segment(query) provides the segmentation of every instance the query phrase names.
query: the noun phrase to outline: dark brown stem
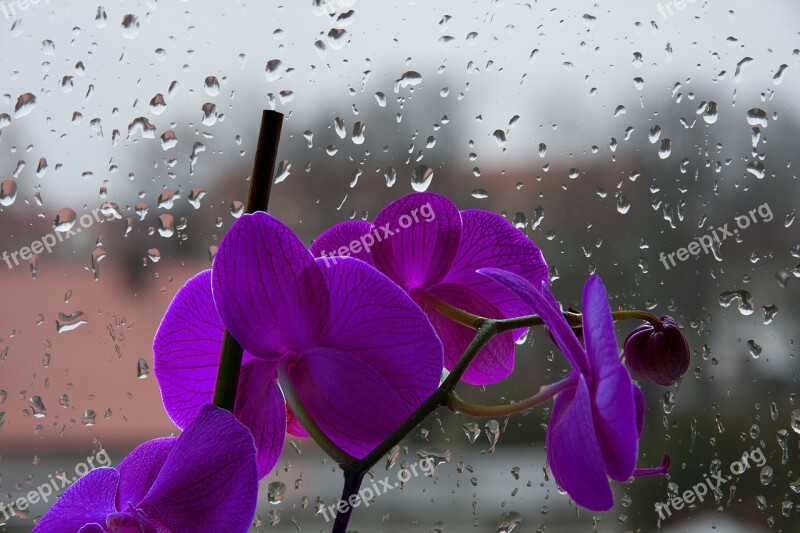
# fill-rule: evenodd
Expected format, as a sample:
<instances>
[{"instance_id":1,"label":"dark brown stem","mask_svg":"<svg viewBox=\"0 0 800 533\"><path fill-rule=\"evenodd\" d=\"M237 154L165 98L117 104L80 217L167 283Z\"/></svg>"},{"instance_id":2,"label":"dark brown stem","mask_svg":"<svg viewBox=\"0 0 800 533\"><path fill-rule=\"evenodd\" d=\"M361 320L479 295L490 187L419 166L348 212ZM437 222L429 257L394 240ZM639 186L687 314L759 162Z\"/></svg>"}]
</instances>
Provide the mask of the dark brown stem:
<instances>
[{"instance_id":1,"label":"dark brown stem","mask_svg":"<svg viewBox=\"0 0 800 533\"><path fill-rule=\"evenodd\" d=\"M255 153L253 170L250 181L250 186L245 211L250 214L259 211L266 211L268 207L283 119L283 114L269 110L263 110L260 131ZM235 404L243 353L243 349L227 330L225 331L213 400L213 404L233 412Z\"/></svg>"}]
</instances>

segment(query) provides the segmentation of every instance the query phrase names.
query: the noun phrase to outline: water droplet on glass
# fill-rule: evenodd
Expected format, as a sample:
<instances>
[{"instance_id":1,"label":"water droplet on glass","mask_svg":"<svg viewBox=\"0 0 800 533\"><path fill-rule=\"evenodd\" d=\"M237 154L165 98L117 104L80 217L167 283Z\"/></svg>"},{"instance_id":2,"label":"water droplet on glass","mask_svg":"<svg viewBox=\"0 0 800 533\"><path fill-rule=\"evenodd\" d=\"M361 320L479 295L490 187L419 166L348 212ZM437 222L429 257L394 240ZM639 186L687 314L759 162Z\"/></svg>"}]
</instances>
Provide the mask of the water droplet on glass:
<instances>
[{"instance_id":1,"label":"water droplet on glass","mask_svg":"<svg viewBox=\"0 0 800 533\"><path fill-rule=\"evenodd\" d=\"M155 139L156 128L146 117L137 117L128 125L127 134L127 139L131 140L137 132L144 138L149 139Z\"/></svg>"},{"instance_id":2,"label":"water droplet on glass","mask_svg":"<svg viewBox=\"0 0 800 533\"><path fill-rule=\"evenodd\" d=\"M74 225L77 219L77 214L73 209L66 207L57 212L57 214L54 223L55 230L59 232L68 232Z\"/></svg>"},{"instance_id":3,"label":"water droplet on glass","mask_svg":"<svg viewBox=\"0 0 800 533\"><path fill-rule=\"evenodd\" d=\"M489 442L489 449L488 453L492 454L495 450L499 438L500 432L500 426L497 420L490 420L485 424L484 428L487 438Z\"/></svg>"},{"instance_id":4,"label":"water droplet on glass","mask_svg":"<svg viewBox=\"0 0 800 533\"><path fill-rule=\"evenodd\" d=\"M207 76L204 81L204 88L206 93L210 96L215 96L219 94L220 90L220 85L218 79L214 76Z\"/></svg>"},{"instance_id":5,"label":"water droplet on glass","mask_svg":"<svg viewBox=\"0 0 800 533\"><path fill-rule=\"evenodd\" d=\"M144 358L139 358L137 365L137 378L143 379L147 378L150 372L149 366L147 362Z\"/></svg>"},{"instance_id":6,"label":"water droplet on glass","mask_svg":"<svg viewBox=\"0 0 800 533\"><path fill-rule=\"evenodd\" d=\"M276 505L282 502L287 490L287 486L285 483L278 481L273 482L269 483L267 492L268 498L268 502L271 504Z\"/></svg>"},{"instance_id":7,"label":"water droplet on glass","mask_svg":"<svg viewBox=\"0 0 800 533\"><path fill-rule=\"evenodd\" d=\"M785 72L789 65L785 64L781 64L773 78L773 83L776 85L780 85L783 80L783 77Z\"/></svg>"},{"instance_id":8,"label":"water droplet on glass","mask_svg":"<svg viewBox=\"0 0 800 533\"><path fill-rule=\"evenodd\" d=\"M394 88L394 92L398 93L401 88L412 87L416 86L422 82L422 76L419 72L413 71L408 71L403 73L399 79L395 81Z\"/></svg>"},{"instance_id":9,"label":"water droplet on glass","mask_svg":"<svg viewBox=\"0 0 800 533\"><path fill-rule=\"evenodd\" d=\"M95 24L97 28L102 28L106 26L108 18L107 14L103 6L99 6L96 11Z\"/></svg>"},{"instance_id":10,"label":"water droplet on glass","mask_svg":"<svg viewBox=\"0 0 800 533\"><path fill-rule=\"evenodd\" d=\"M365 139L365 129L366 127L364 123L358 120L353 126L352 136L351 138L353 143L359 145L364 143Z\"/></svg>"},{"instance_id":11,"label":"water droplet on glass","mask_svg":"<svg viewBox=\"0 0 800 533\"><path fill-rule=\"evenodd\" d=\"M343 140L346 136L346 129L344 119L340 117L335 117L334 122L334 128L337 135Z\"/></svg>"},{"instance_id":12,"label":"water droplet on glass","mask_svg":"<svg viewBox=\"0 0 800 533\"><path fill-rule=\"evenodd\" d=\"M759 358L762 352L762 347L753 340L752 339L747 341L747 345L751 356L755 359Z\"/></svg>"},{"instance_id":13,"label":"water droplet on glass","mask_svg":"<svg viewBox=\"0 0 800 533\"><path fill-rule=\"evenodd\" d=\"M217 122L218 118L217 107L214 103L206 102L202 107L203 116L201 120L204 125L209 126L213 125Z\"/></svg>"},{"instance_id":14,"label":"water droplet on glass","mask_svg":"<svg viewBox=\"0 0 800 533\"><path fill-rule=\"evenodd\" d=\"M158 231L161 236L168 238L173 236L175 231L174 222L174 217L169 214L163 214L158 217Z\"/></svg>"},{"instance_id":15,"label":"water droplet on glass","mask_svg":"<svg viewBox=\"0 0 800 533\"><path fill-rule=\"evenodd\" d=\"M96 413L93 409L88 409L83 412L81 417L81 421L85 427L91 427L95 425L96 421Z\"/></svg>"},{"instance_id":16,"label":"water droplet on glass","mask_svg":"<svg viewBox=\"0 0 800 533\"><path fill-rule=\"evenodd\" d=\"M392 187L396 181L396 175L397 177L396 171L392 166L388 166L384 172L384 176L386 183L387 187Z\"/></svg>"},{"instance_id":17,"label":"water droplet on glass","mask_svg":"<svg viewBox=\"0 0 800 533\"><path fill-rule=\"evenodd\" d=\"M704 107L702 112L704 121L708 124L714 124L718 119L719 114L718 111L718 106L716 102L710 100Z\"/></svg>"},{"instance_id":18,"label":"water droplet on glass","mask_svg":"<svg viewBox=\"0 0 800 533\"><path fill-rule=\"evenodd\" d=\"M659 157L664 160L670 156L672 147L670 139L665 138L661 142L659 150Z\"/></svg>"},{"instance_id":19,"label":"water droplet on glass","mask_svg":"<svg viewBox=\"0 0 800 533\"><path fill-rule=\"evenodd\" d=\"M14 117L15 119L23 117L31 113L36 106L37 100L33 94L29 93L24 93L18 96L14 109Z\"/></svg>"},{"instance_id":20,"label":"water droplet on glass","mask_svg":"<svg viewBox=\"0 0 800 533\"><path fill-rule=\"evenodd\" d=\"M430 185L433 178L434 173L433 169L424 165L419 165L412 171L411 184L413 189L417 192L425 192Z\"/></svg>"},{"instance_id":21,"label":"water droplet on glass","mask_svg":"<svg viewBox=\"0 0 800 533\"><path fill-rule=\"evenodd\" d=\"M500 129L496 129L492 135L496 143L499 148L504 149L507 141L505 132Z\"/></svg>"},{"instance_id":22,"label":"water droplet on glass","mask_svg":"<svg viewBox=\"0 0 800 533\"><path fill-rule=\"evenodd\" d=\"M774 473L772 467L767 465L762 468L760 472L760 480L762 485L766 486L770 484L773 478Z\"/></svg>"},{"instance_id":23,"label":"water droplet on glass","mask_svg":"<svg viewBox=\"0 0 800 533\"><path fill-rule=\"evenodd\" d=\"M502 514L499 519L495 533L511 533L522 521L522 515L517 512L508 512Z\"/></svg>"},{"instance_id":24,"label":"water droplet on glass","mask_svg":"<svg viewBox=\"0 0 800 533\"><path fill-rule=\"evenodd\" d=\"M764 128L768 127L768 117L767 113L763 109L757 108L753 108L748 110L746 116L748 124L752 126L758 126Z\"/></svg>"},{"instance_id":25,"label":"water droplet on glass","mask_svg":"<svg viewBox=\"0 0 800 533\"><path fill-rule=\"evenodd\" d=\"M18 187L15 181L10 179L3 181L0 185L0 205L5 206L10 206L15 202L17 194Z\"/></svg>"},{"instance_id":26,"label":"water droplet on glass","mask_svg":"<svg viewBox=\"0 0 800 533\"><path fill-rule=\"evenodd\" d=\"M123 18L121 26L122 26L122 33L123 37L129 39L133 39L137 37L139 32L140 27L140 23L138 17L132 14L126 14Z\"/></svg>"},{"instance_id":27,"label":"water droplet on glass","mask_svg":"<svg viewBox=\"0 0 800 533\"><path fill-rule=\"evenodd\" d=\"M791 414L791 427L794 432L800 435L800 409L794 409Z\"/></svg>"},{"instance_id":28,"label":"water droplet on glass","mask_svg":"<svg viewBox=\"0 0 800 533\"><path fill-rule=\"evenodd\" d=\"M292 165L290 161L285 159L280 161L277 169L275 178L273 183L279 183L284 181L290 174L291 167Z\"/></svg>"},{"instance_id":29,"label":"water droplet on glass","mask_svg":"<svg viewBox=\"0 0 800 533\"><path fill-rule=\"evenodd\" d=\"M719 298L720 305L724 307L728 307L735 301L741 314L747 316L751 315L754 311L754 307L751 294L745 290L739 290L737 291L727 291L722 293Z\"/></svg>"},{"instance_id":30,"label":"water droplet on glass","mask_svg":"<svg viewBox=\"0 0 800 533\"><path fill-rule=\"evenodd\" d=\"M35 395L29 398L29 404L31 407L33 416L37 418L44 418L46 415L46 408L42 400L41 396Z\"/></svg>"},{"instance_id":31,"label":"water droplet on glass","mask_svg":"<svg viewBox=\"0 0 800 533\"><path fill-rule=\"evenodd\" d=\"M83 312L79 311L69 313L59 312L56 324L57 333L61 333L71 331L79 327L84 324L88 323L88 320Z\"/></svg>"},{"instance_id":32,"label":"water droplet on glass","mask_svg":"<svg viewBox=\"0 0 800 533\"><path fill-rule=\"evenodd\" d=\"M429 448L425 448L417 452L417 455L423 460L427 460L429 467L432 466L432 468L428 468L427 476L434 477L440 465L446 463L450 463L451 459L451 454L449 450L437 447L431 447Z\"/></svg>"},{"instance_id":33,"label":"water droplet on glass","mask_svg":"<svg viewBox=\"0 0 800 533\"><path fill-rule=\"evenodd\" d=\"M188 202L196 209L200 208L202 198L207 194L202 188L196 187L192 189L188 198Z\"/></svg>"},{"instance_id":34,"label":"water droplet on glass","mask_svg":"<svg viewBox=\"0 0 800 533\"><path fill-rule=\"evenodd\" d=\"M468 422L463 425L462 429L467 437L470 444L474 444L481 433L480 428L476 422Z\"/></svg>"},{"instance_id":35,"label":"water droplet on glass","mask_svg":"<svg viewBox=\"0 0 800 533\"><path fill-rule=\"evenodd\" d=\"M734 77L735 83L739 83L741 80L743 68L749 63L753 61L753 59L749 57L745 57L738 62L735 71Z\"/></svg>"},{"instance_id":36,"label":"water droplet on glass","mask_svg":"<svg viewBox=\"0 0 800 533\"><path fill-rule=\"evenodd\" d=\"M161 147L164 152L178 145L178 140L176 134L173 130L167 130L161 137Z\"/></svg>"}]
</instances>

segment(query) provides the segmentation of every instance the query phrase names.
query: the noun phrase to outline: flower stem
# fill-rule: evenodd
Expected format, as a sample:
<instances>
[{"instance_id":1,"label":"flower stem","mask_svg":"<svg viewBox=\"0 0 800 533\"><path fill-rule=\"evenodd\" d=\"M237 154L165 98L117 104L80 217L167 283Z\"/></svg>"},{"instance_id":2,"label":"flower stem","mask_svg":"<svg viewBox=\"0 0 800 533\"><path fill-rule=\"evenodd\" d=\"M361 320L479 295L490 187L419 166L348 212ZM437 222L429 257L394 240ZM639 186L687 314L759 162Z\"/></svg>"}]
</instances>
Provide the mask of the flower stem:
<instances>
[{"instance_id":1,"label":"flower stem","mask_svg":"<svg viewBox=\"0 0 800 533\"><path fill-rule=\"evenodd\" d=\"M545 388L535 395L519 402L506 405L500 405L488 406L476 405L466 402L454 391L449 391L448 396L447 405L452 410L476 417L487 418L503 417L521 413L527 411L545 403L559 393L571 387L576 383L577 378L574 374Z\"/></svg>"},{"instance_id":2,"label":"flower stem","mask_svg":"<svg viewBox=\"0 0 800 533\"><path fill-rule=\"evenodd\" d=\"M344 512L338 512L337 506L337 513L331 533L346 533L347 527L352 511L353 506L349 504L350 498L358 493L362 483L366 471L361 472L354 470L346 470L344 476L345 481L340 501L344 502L348 502Z\"/></svg>"},{"instance_id":3,"label":"flower stem","mask_svg":"<svg viewBox=\"0 0 800 533\"><path fill-rule=\"evenodd\" d=\"M372 468L434 411L443 405L472 416L489 417L499 417L519 413L540 405L574 384L575 379L570 376L551 385L536 395L515 404L498 406L478 406L465 403L454 391L469 366L478 354L494 336L516 329L544 325L544 321L537 314L509 319L491 319L477 316L455 307L426 292L423 297L439 312L466 326L478 331L459 361L445 380L420 406L407 420L366 456L351 463L343 468L345 484L341 500L345 501L358 492L364 475ZM648 320L658 328L662 324L656 316L644 311L617 311L613 313L614 320L639 319ZM338 513L331 533L345 533L352 511L348 504L346 512ZM580 327L582 323L582 314L565 311L564 315L571 327Z\"/></svg>"},{"instance_id":4,"label":"flower stem","mask_svg":"<svg viewBox=\"0 0 800 533\"><path fill-rule=\"evenodd\" d=\"M446 302L428 291L419 289L412 291L414 295L419 297L434 308L441 314L453 320L474 330L478 330L486 318L478 316L456 307Z\"/></svg>"},{"instance_id":5,"label":"flower stem","mask_svg":"<svg viewBox=\"0 0 800 533\"><path fill-rule=\"evenodd\" d=\"M357 492L364 475L373 467L435 410L446 405L449 392L455 387L472 361L480 351L496 334L496 321L487 319L481 326L478 332L453 370L437 390L432 393L408 419L365 457L356 461L344 469L345 488L342 498L343 502ZM351 509L344 513L338 513L331 533L345 533L350 516ZM355 486L355 492L348 492L348 483L351 489ZM357 479L358 483L353 482Z\"/></svg>"},{"instance_id":6,"label":"flower stem","mask_svg":"<svg viewBox=\"0 0 800 533\"><path fill-rule=\"evenodd\" d=\"M612 315L615 321L630 319L638 319L645 320L651 323L657 331L664 328L662 321L655 315L643 310L622 310L620 311L614 311Z\"/></svg>"},{"instance_id":7,"label":"flower stem","mask_svg":"<svg viewBox=\"0 0 800 533\"><path fill-rule=\"evenodd\" d=\"M282 126L283 114L269 110L263 110L260 130L254 160L254 165L251 177L249 192L245 209L247 213L253 213L259 211L266 211L268 206L273 178L275 164ZM213 399L214 404L233 413L237 392L243 354L243 349L227 330L224 336Z\"/></svg>"}]
</instances>

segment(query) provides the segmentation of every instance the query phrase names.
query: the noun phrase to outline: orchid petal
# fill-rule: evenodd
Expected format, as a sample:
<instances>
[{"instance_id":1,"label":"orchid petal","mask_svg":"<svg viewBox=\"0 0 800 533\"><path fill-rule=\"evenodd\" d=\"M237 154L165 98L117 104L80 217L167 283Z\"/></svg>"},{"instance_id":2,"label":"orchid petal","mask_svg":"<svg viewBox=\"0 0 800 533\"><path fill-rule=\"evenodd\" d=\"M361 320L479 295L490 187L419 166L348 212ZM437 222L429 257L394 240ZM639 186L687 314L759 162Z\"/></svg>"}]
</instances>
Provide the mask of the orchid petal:
<instances>
[{"instance_id":1,"label":"orchid petal","mask_svg":"<svg viewBox=\"0 0 800 533\"><path fill-rule=\"evenodd\" d=\"M254 443L249 431L226 410L208 404L177 440L150 490L139 505L139 509L173 531L202 531L212 533L243 533L248 531L255 512L258 488Z\"/></svg>"},{"instance_id":2,"label":"orchid petal","mask_svg":"<svg viewBox=\"0 0 800 533\"><path fill-rule=\"evenodd\" d=\"M207 270L191 278L176 294L166 312L156 333L153 344L154 356L154 372L160 388L164 405L168 415L179 428L185 428L197 415L204 404L210 403L213 395L223 336L223 327L212 298L211 289L211 271Z\"/></svg>"},{"instance_id":3,"label":"orchid petal","mask_svg":"<svg viewBox=\"0 0 800 533\"><path fill-rule=\"evenodd\" d=\"M638 437L641 437L644 428L646 405L646 400L643 392L636 384L632 384L633 393L636 406L636 424Z\"/></svg>"},{"instance_id":4,"label":"orchid petal","mask_svg":"<svg viewBox=\"0 0 800 533\"><path fill-rule=\"evenodd\" d=\"M506 378L513 372L515 357L514 337L510 331L496 336L479 352L467 369L462 378L464 382L475 385L487 385L496 383ZM452 370L460 360L469 345L475 337L474 330L440 313L422 297L420 299L445 348L445 368ZM431 294L453 306L483 317L499 318L502 314L495 306L485 300L482 295L465 286L450 284L440 284L429 289Z\"/></svg>"},{"instance_id":5,"label":"orchid petal","mask_svg":"<svg viewBox=\"0 0 800 533\"><path fill-rule=\"evenodd\" d=\"M461 216L455 204L443 196L431 193L414 193L393 202L377 215L373 225L380 239L373 249L375 266L404 289L410 290L416 287L426 287L442 281L450 268L457 251L462 232Z\"/></svg>"},{"instance_id":6,"label":"orchid petal","mask_svg":"<svg viewBox=\"0 0 800 533\"><path fill-rule=\"evenodd\" d=\"M600 448L596 436L589 391L583 375L578 375L575 391L565 391L556 396L546 437L547 461L557 482L577 504L595 512L608 511L613 505L613 497L604 468Z\"/></svg>"},{"instance_id":7,"label":"orchid petal","mask_svg":"<svg viewBox=\"0 0 800 533\"><path fill-rule=\"evenodd\" d=\"M443 348L429 319L404 291L385 276L366 264L351 258L341 258L337 264L323 270L329 287L331 301L330 314L319 345L356 356L381 375L398 396L409 413L416 409L438 386L443 366ZM319 265L323 259L317 259Z\"/></svg>"},{"instance_id":8,"label":"orchid petal","mask_svg":"<svg viewBox=\"0 0 800 533\"><path fill-rule=\"evenodd\" d=\"M524 278L516 274L495 268L481 268L477 272L494 280L508 289L521 298L547 325L558 345L573 368L587 374L589 369L585 351L564 317L562 312L554 305L555 301L544 281L539 289L535 288Z\"/></svg>"},{"instance_id":9,"label":"orchid petal","mask_svg":"<svg viewBox=\"0 0 800 533\"><path fill-rule=\"evenodd\" d=\"M350 256L372 265L374 264L371 248L365 245L371 242L373 246L376 241L372 226L369 222L360 220L342 222L333 226L321 234L312 244L309 249L313 256L325 259L326 266L337 261L337 259L330 256ZM340 253L343 248L347 249L345 253ZM353 252L354 248L357 252Z\"/></svg>"},{"instance_id":10,"label":"orchid petal","mask_svg":"<svg viewBox=\"0 0 800 533\"><path fill-rule=\"evenodd\" d=\"M327 348L315 348L306 352L287 365L286 372L290 385L313 420L331 441L344 451L357 458L362 458L400 426L411 412L404 402L382 375L358 356Z\"/></svg>"},{"instance_id":11,"label":"orchid petal","mask_svg":"<svg viewBox=\"0 0 800 533\"><path fill-rule=\"evenodd\" d=\"M481 275L475 271L480 268L497 268L520 275L530 282L533 287L538 287L548 280L548 267L538 247L519 230L504 218L499 215L481 210L466 210L461 212L463 227L461 242L452 266L442 283L451 283L465 285L481 295L502 312L502 318L511 318L531 314L532 310L522 299L504 287ZM518 338L525 333L523 328L514 334Z\"/></svg>"},{"instance_id":12,"label":"orchid petal","mask_svg":"<svg viewBox=\"0 0 800 533\"><path fill-rule=\"evenodd\" d=\"M156 333L153 345L154 353L154 371L167 413L175 424L183 430L194 419L204 405L212 402L224 335L224 327L214 305L211 286L211 269L192 277L175 295ZM253 359L252 355L246 352L242 355L244 364Z\"/></svg>"},{"instance_id":13,"label":"orchid petal","mask_svg":"<svg viewBox=\"0 0 800 533\"><path fill-rule=\"evenodd\" d=\"M113 468L101 467L91 471L79 479L67 489L33 528L33 533L72 533L80 531L85 526L95 524L105 524L106 515L116 512L115 500L120 474Z\"/></svg>"},{"instance_id":14,"label":"orchid petal","mask_svg":"<svg viewBox=\"0 0 800 533\"><path fill-rule=\"evenodd\" d=\"M222 322L244 349L258 357L273 359L278 355L302 350L316 345L328 310L328 295L323 276L313 257L300 240L286 225L264 212L244 215L236 221L220 244L212 269L213 297Z\"/></svg>"},{"instance_id":15,"label":"orchid petal","mask_svg":"<svg viewBox=\"0 0 800 533\"><path fill-rule=\"evenodd\" d=\"M78 530L78 533L106 533L106 530L100 524L96 523L92 523L84 526Z\"/></svg>"},{"instance_id":16,"label":"orchid petal","mask_svg":"<svg viewBox=\"0 0 800 533\"><path fill-rule=\"evenodd\" d=\"M605 289L599 277L593 275L586 283L583 298L583 324L584 340L589 361L593 371L592 383L594 406L599 442L609 477L619 481L626 481L632 475L638 453L637 405L634 396L630 375L619 359L619 351L615 334L613 320Z\"/></svg>"},{"instance_id":17,"label":"orchid petal","mask_svg":"<svg viewBox=\"0 0 800 533\"><path fill-rule=\"evenodd\" d=\"M286 405L287 419L287 433L298 437L305 438L309 438L310 436L288 404Z\"/></svg>"},{"instance_id":18,"label":"orchid petal","mask_svg":"<svg viewBox=\"0 0 800 533\"><path fill-rule=\"evenodd\" d=\"M123 511L131 507L135 508L147 493L158 476L168 455L177 441L177 437L168 437L147 441L136 448L118 465L117 469L120 475L120 480L116 498L116 508Z\"/></svg>"},{"instance_id":19,"label":"orchid petal","mask_svg":"<svg viewBox=\"0 0 800 533\"><path fill-rule=\"evenodd\" d=\"M242 366L239 382L237 399L234 409L235 417L249 429L255 442L257 453L258 475L260 479L268 475L277 463L283 448L287 426L286 403L277 382L277 365L271 362L260 360L252 360Z\"/></svg>"}]
</instances>

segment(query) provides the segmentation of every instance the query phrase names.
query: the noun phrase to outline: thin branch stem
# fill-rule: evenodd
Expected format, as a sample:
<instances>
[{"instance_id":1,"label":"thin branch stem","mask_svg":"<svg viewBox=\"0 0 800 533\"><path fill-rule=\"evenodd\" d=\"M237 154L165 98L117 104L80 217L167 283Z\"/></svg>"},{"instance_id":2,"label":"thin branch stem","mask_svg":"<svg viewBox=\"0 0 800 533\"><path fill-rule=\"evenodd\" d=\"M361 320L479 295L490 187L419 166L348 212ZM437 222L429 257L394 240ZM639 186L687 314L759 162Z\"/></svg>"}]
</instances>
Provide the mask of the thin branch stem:
<instances>
[{"instance_id":1,"label":"thin branch stem","mask_svg":"<svg viewBox=\"0 0 800 533\"><path fill-rule=\"evenodd\" d=\"M450 304L428 291L424 290L415 290L414 294L424 300L441 314L459 323L477 331L481 326L485 322L486 318L478 316L456 307Z\"/></svg>"},{"instance_id":2,"label":"thin branch stem","mask_svg":"<svg viewBox=\"0 0 800 533\"><path fill-rule=\"evenodd\" d=\"M545 403L561 392L573 386L578 379L574 376L570 376L545 388L537 394L522 401L506 405L485 406L472 404L466 402L454 391L449 391L447 405L451 410L463 413L472 416L483 418L487 418L504 417L528 411Z\"/></svg>"}]
</instances>

